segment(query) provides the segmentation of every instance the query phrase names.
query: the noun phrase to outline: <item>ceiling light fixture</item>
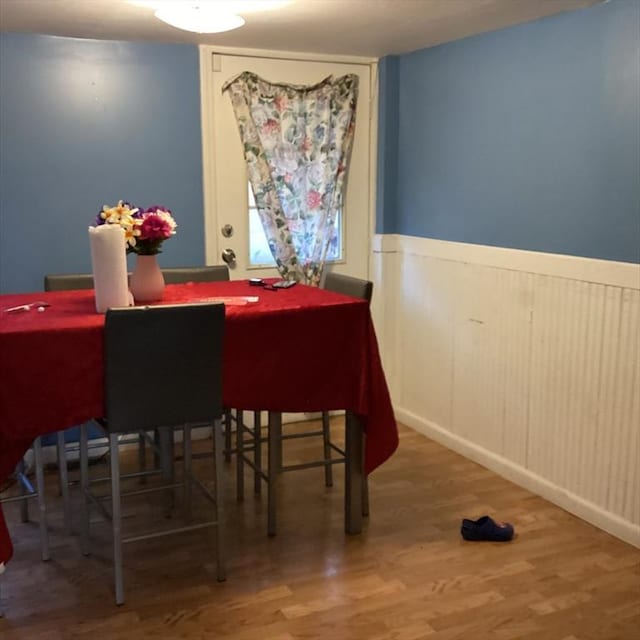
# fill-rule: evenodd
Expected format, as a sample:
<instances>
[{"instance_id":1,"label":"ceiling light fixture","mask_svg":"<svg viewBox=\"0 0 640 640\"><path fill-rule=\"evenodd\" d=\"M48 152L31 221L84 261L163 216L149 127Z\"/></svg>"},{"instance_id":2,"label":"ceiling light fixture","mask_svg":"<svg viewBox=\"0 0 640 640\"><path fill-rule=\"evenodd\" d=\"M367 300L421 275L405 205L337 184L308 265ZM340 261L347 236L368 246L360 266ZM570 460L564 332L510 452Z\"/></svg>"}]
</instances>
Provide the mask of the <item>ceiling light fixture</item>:
<instances>
[{"instance_id":1,"label":"ceiling light fixture","mask_svg":"<svg viewBox=\"0 0 640 640\"><path fill-rule=\"evenodd\" d=\"M199 33L218 33L233 30L244 25L245 21L241 16L227 11L223 11L212 3L202 2L198 3L186 2L168 2L162 4L155 12L155 17L166 23L179 29Z\"/></svg>"}]
</instances>

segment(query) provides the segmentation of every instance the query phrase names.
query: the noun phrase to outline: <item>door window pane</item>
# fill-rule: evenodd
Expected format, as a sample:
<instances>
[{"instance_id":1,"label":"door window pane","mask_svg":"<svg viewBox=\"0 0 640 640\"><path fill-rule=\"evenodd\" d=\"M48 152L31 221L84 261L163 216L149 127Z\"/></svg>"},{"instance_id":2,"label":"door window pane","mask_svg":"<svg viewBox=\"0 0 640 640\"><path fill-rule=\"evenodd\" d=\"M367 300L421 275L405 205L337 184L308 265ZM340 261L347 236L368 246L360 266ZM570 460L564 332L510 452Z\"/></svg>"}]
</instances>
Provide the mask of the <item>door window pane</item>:
<instances>
[{"instance_id":1,"label":"door window pane","mask_svg":"<svg viewBox=\"0 0 640 640\"><path fill-rule=\"evenodd\" d=\"M249 214L249 267L258 268L271 267L275 266L275 262L271 253L257 209L252 190L249 184L248 192ZM327 253L327 262L337 262L343 260L342 223L342 211L337 211L336 230L333 238Z\"/></svg>"}]
</instances>

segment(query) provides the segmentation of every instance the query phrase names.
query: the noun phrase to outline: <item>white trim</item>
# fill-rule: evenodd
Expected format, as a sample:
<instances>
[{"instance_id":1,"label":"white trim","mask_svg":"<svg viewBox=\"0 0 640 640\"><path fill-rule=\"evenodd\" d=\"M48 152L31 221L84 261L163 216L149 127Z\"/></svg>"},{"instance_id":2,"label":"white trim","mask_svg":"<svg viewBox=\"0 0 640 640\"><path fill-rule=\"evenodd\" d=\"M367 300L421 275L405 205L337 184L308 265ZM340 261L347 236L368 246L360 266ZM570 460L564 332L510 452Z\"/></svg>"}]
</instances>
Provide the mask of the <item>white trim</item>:
<instances>
[{"instance_id":1,"label":"white trim","mask_svg":"<svg viewBox=\"0 0 640 640\"><path fill-rule=\"evenodd\" d=\"M377 63L378 58L361 56L352 56L336 54L328 54L258 49L229 47L209 45L199 45L201 57L204 51L209 58L215 53L226 55L281 59L288 60L314 61L369 65L373 63Z\"/></svg>"},{"instance_id":2,"label":"white trim","mask_svg":"<svg viewBox=\"0 0 640 640\"><path fill-rule=\"evenodd\" d=\"M375 236L372 246L375 253L397 253L433 257L438 259L556 277L640 290L640 265L633 263L613 261L591 258L457 242L392 234Z\"/></svg>"},{"instance_id":3,"label":"white trim","mask_svg":"<svg viewBox=\"0 0 640 640\"><path fill-rule=\"evenodd\" d=\"M401 408L395 407L396 418L401 423L489 469L494 472L561 507L571 513L636 547L640 547L640 525L633 524L564 489L516 464L509 460L452 433L438 425Z\"/></svg>"},{"instance_id":4,"label":"white trim","mask_svg":"<svg viewBox=\"0 0 640 640\"><path fill-rule=\"evenodd\" d=\"M215 166L214 145L206 141L212 140L214 128L213 97L213 89L211 59L211 54L208 47L199 46L201 113L202 178L203 186L203 219L205 254L205 265L218 264L218 235L215 228L216 218L211 214L215 209L215 187L214 172Z\"/></svg>"},{"instance_id":5,"label":"white trim","mask_svg":"<svg viewBox=\"0 0 640 640\"><path fill-rule=\"evenodd\" d=\"M369 126L369 199L368 224L367 229L369 246L372 246L375 235L376 213L377 179L378 114L379 82L378 65L377 61L370 64L370 83L369 92L370 96L369 115L370 119ZM371 279L374 272L374 257L373 252L370 252L367 268L367 278Z\"/></svg>"}]
</instances>

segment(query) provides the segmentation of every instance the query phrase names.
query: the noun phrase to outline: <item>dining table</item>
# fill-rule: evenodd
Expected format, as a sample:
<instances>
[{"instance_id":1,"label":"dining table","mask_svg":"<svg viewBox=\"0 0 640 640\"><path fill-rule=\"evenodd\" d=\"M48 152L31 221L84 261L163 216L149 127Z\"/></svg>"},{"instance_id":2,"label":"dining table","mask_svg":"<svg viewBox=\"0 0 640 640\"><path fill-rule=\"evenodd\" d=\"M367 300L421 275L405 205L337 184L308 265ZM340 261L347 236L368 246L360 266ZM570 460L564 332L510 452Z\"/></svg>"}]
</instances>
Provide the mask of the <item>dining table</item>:
<instances>
[{"instance_id":1,"label":"dining table","mask_svg":"<svg viewBox=\"0 0 640 640\"><path fill-rule=\"evenodd\" d=\"M198 302L221 302L226 305L223 356L223 406L251 411L288 412L348 411L364 434L364 455L360 459L360 472L368 474L386 461L398 447L398 433L369 306L365 300L301 284L285 289L253 287L247 280L166 285L161 300L154 304L182 304ZM97 312L93 289L0 295L0 487L5 483L36 437L66 429L104 415L103 343L105 314ZM0 563L10 560L13 546L0 508ZM345 517L354 504L358 508L357 487L346 484ZM345 524L349 533L359 533L360 523ZM132 354L131 376L135 376L135 358L142 354ZM157 348L162 350L163 336L158 335Z\"/></svg>"}]
</instances>

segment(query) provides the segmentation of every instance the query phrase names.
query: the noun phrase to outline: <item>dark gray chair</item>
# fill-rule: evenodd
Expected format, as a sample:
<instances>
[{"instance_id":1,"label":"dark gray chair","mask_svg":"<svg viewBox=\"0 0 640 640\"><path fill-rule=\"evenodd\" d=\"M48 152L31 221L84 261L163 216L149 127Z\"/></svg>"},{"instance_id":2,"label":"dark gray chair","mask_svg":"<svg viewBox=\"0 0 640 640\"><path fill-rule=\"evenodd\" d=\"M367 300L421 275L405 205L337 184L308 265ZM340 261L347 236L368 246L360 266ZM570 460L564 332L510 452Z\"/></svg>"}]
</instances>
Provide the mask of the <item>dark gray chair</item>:
<instances>
[{"instance_id":1,"label":"dark gray chair","mask_svg":"<svg viewBox=\"0 0 640 640\"><path fill-rule=\"evenodd\" d=\"M274 473L284 472L324 466L325 472L325 483L327 487L333 486L332 465L345 462L345 451L331 441L329 412L322 411L322 429L290 434L282 434L282 417L280 413L274 412L270 413L269 429L276 432L277 452L270 452L270 462L267 474L262 468L261 444L266 440L262 435L259 421L252 429L243 424L239 417L236 433L237 439L237 497L240 502L244 497L244 467L245 463L253 469L255 492L259 493L262 480L269 484L268 513L268 535L275 535L276 531L275 497L273 495L273 483ZM284 465L282 451L284 441L290 438L323 437L323 459L295 465ZM338 293L365 300L370 304L373 291L373 283L368 280L327 272L322 288ZM363 482L362 507L363 516L369 514L368 482L365 474ZM246 456L245 451L253 451L253 461ZM332 452L338 453L338 457L332 457ZM243 439L247 434L248 440Z\"/></svg>"},{"instance_id":2,"label":"dark gray chair","mask_svg":"<svg viewBox=\"0 0 640 640\"><path fill-rule=\"evenodd\" d=\"M373 292L373 282L345 275L333 273L327 273L324 280L323 289L366 300L370 305ZM336 448L331 444L330 427L330 419L329 412L322 412L324 455L324 460L331 460L331 451ZM325 465L325 483L328 487L333 485L332 468L331 464ZM366 516L368 513L368 487L365 475L364 480L364 493L363 508Z\"/></svg>"},{"instance_id":3,"label":"dark gray chair","mask_svg":"<svg viewBox=\"0 0 640 640\"><path fill-rule=\"evenodd\" d=\"M213 265L209 266L168 268L161 270L166 284L177 284L189 282L201 282L226 281L230 280L228 265ZM90 289L94 286L92 274L49 274L44 276L44 291Z\"/></svg>"},{"instance_id":4,"label":"dark gray chair","mask_svg":"<svg viewBox=\"0 0 640 640\"><path fill-rule=\"evenodd\" d=\"M221 581L225 579L222 503L222 361L224 318L224 305L203 303L108 309L105 322L104 365L105 416L99 420L109 437L111 495L98 498L91 493L88 470L87 429L84 425L81 430L81 485L83 497L82 549L88 554L89 518L89 499L112 521L116 604L124 603L123 559L122 544L210 526L215 528L217 578ZM119 440L120 434L157 430L173 439L173 430L179 426L183 431L183 472L182 483L186 516L190 517L191 489L194 484L214 506L214 518L206 522L124 538L121 528L121 497L169 490L173 495L173 465L168 483L123 493L120 485ZM191 474L191 428L214 424L214 450L215 488L213 494ZM112 501L111 513L101 503L106 498Z\"/></svg>"},{"instance_id":5,"label":"dark gray chair","mask_svg":"<svg viewBox=\"0 0 640 640\"><path fill-rule=\"evenodd\" d=\"M48 274L44 276L44 291L51 291L74 290L91 289L94 287L93 274Z\"/></svg>"},{"instance_id":6,"label":"dark gray chair","mask_svg":"<svg viewBox=\"0 0 640 640\"><path fill-rule=\"evenodd\" d=\"M163 276L166 284L176 284L190 282L229 281L228 265L182 267L162 269ZM63 501L65 529L71 534L72 526L71 505L69 493L69 485L65 439L63 431L58 431L57 436L57 455L59 474L60 491ZM48 274L44 276L44 291L54 291L93 289L94 284L93 275L85 273L77 274ZM140 435L138 449L140 466L142 471L146 466L146 440ZM227 451L231 449L231 415L228 411L225 417ZM142 475L141 482L145 479Z\"/></svg>"},{"instance_id":7,"label":"dark gray chair","mask_svg":"<svg viewBox=\"0 0 640 640\"><path fill-rule=\"evenodd\" d=\"M230 280L228 265L209 265L211 266L193 267L169 268L162 269L162 273L166 284L177 284L189 282L203 282L226 281Z\"/></svg>"}]
</instances>

